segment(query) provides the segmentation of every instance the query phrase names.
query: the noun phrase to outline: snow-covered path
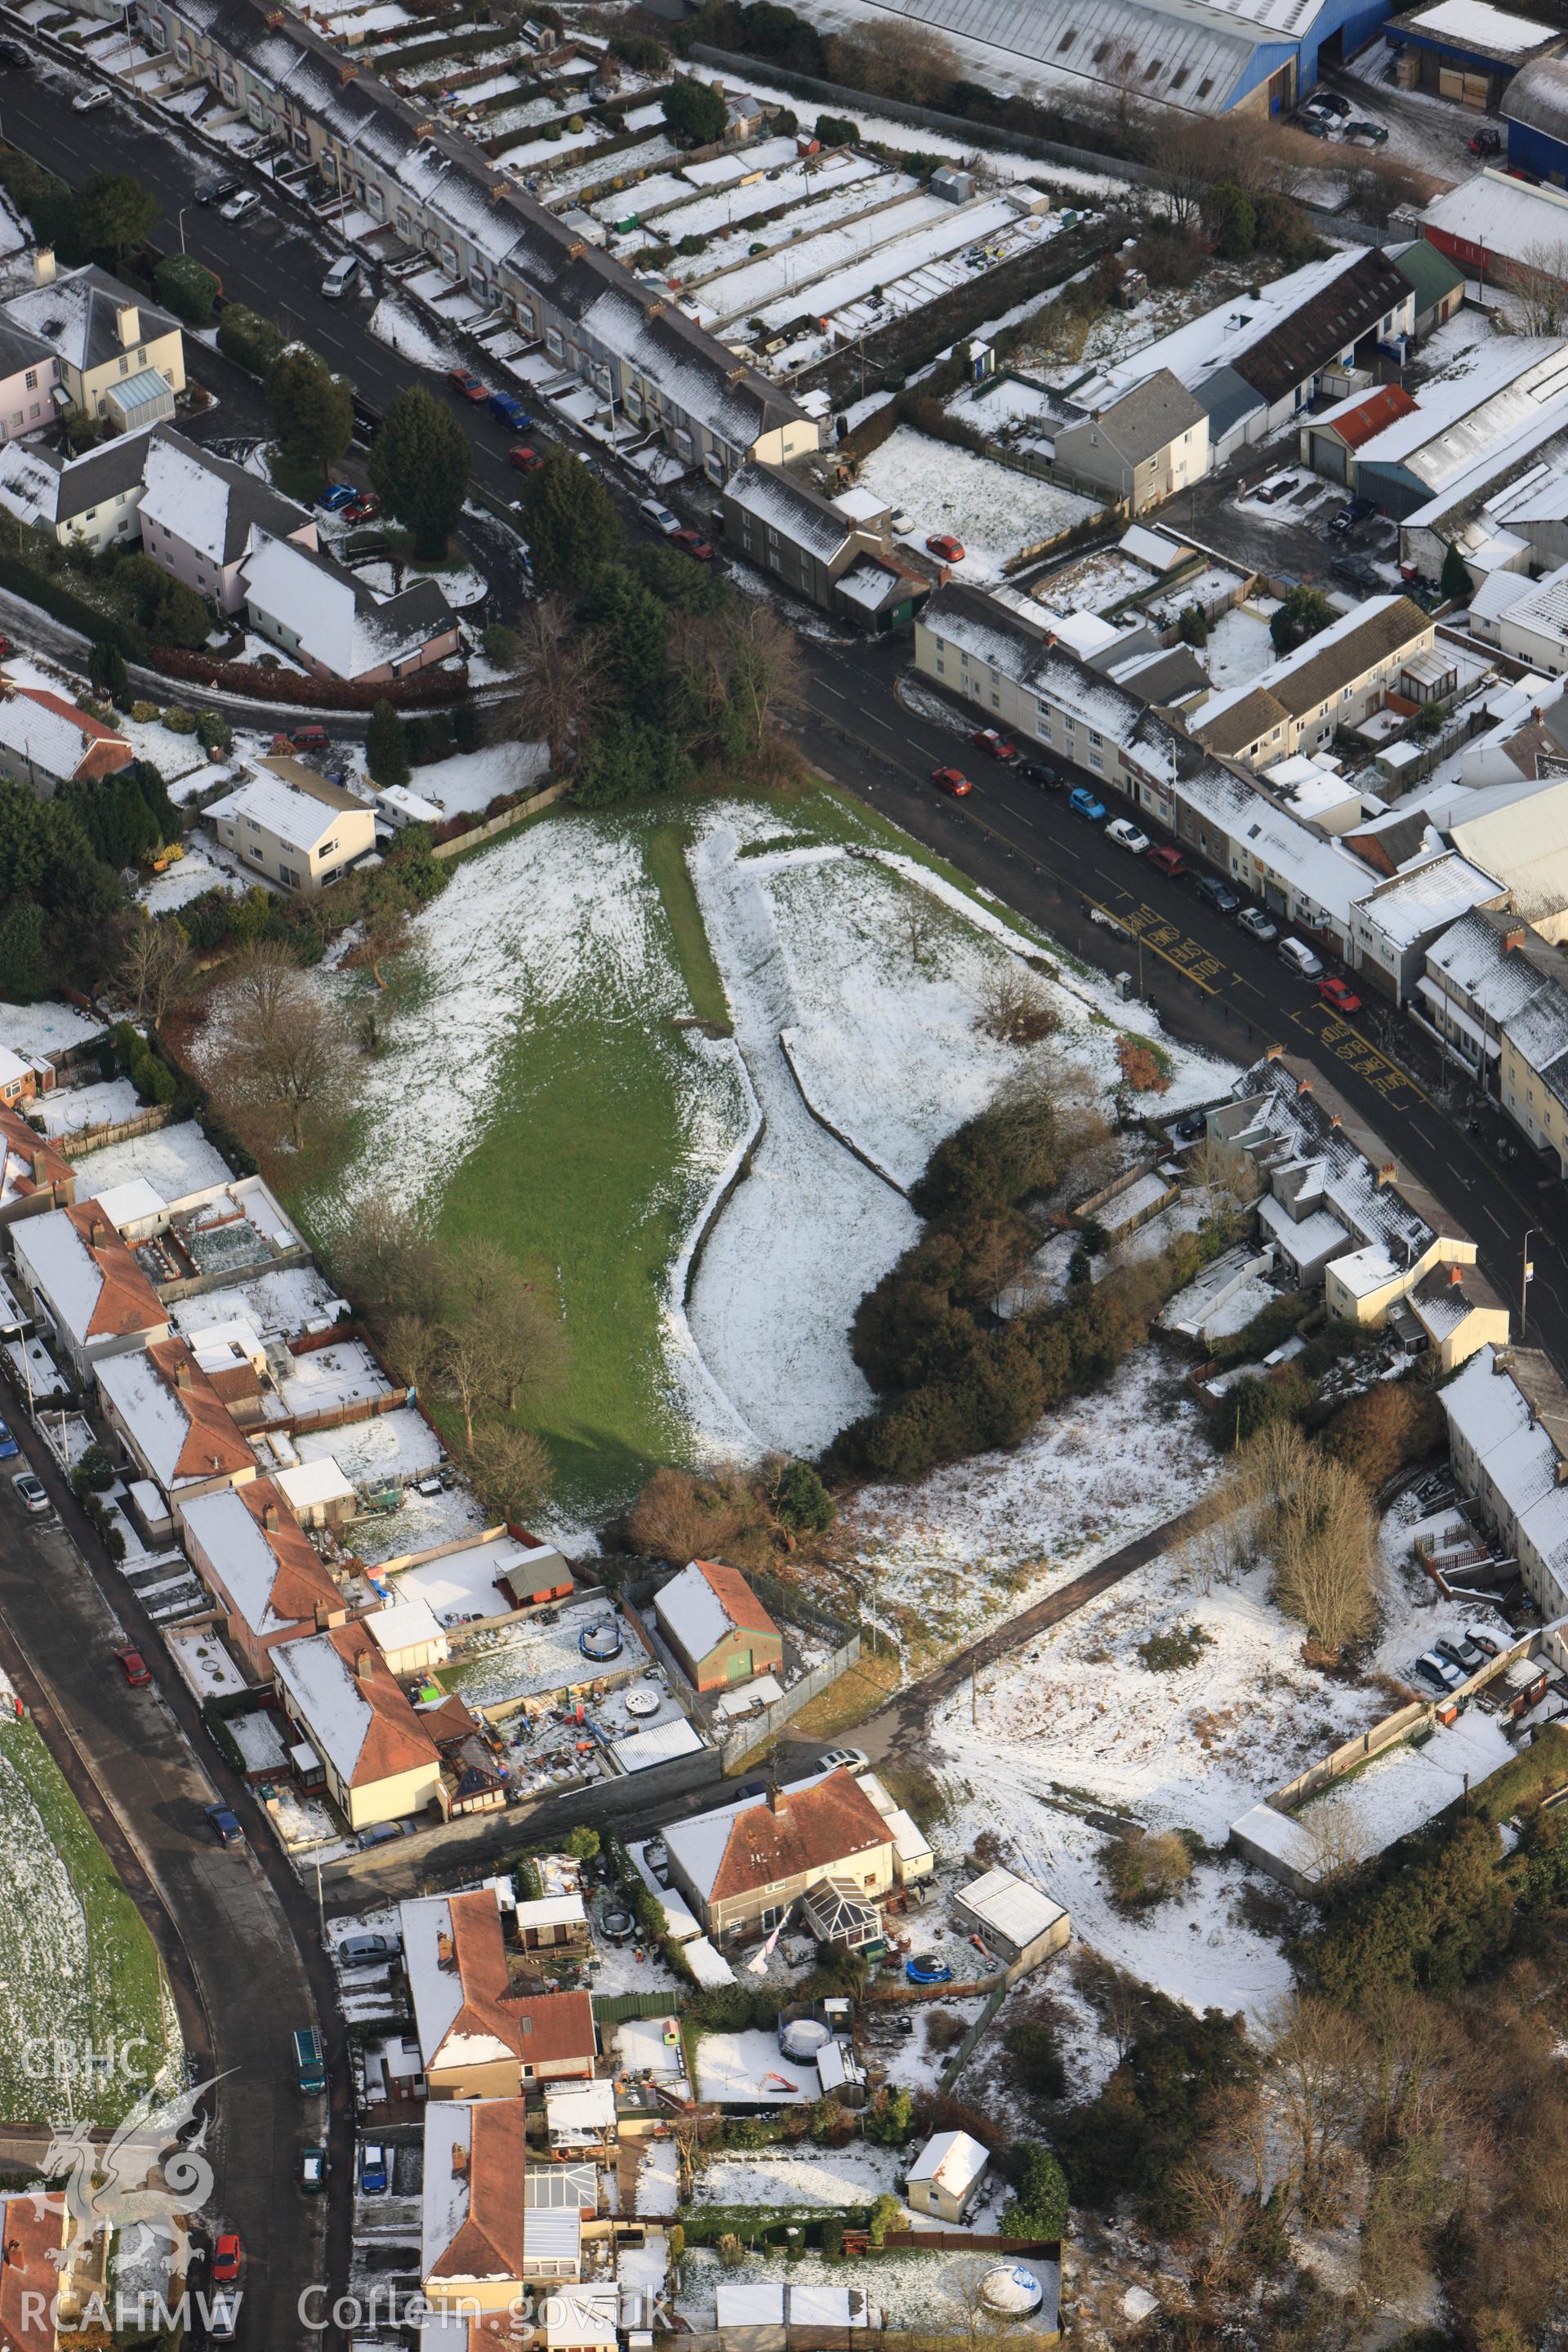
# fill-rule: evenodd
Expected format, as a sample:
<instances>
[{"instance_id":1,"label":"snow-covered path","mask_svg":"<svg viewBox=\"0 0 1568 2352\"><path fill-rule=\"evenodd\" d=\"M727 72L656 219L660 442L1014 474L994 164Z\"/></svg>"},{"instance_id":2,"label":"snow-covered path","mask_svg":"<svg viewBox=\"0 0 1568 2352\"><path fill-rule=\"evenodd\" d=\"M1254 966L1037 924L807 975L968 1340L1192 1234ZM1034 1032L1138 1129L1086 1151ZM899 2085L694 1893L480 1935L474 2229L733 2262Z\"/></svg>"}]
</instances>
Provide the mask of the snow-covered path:
<instances>
[{"instance_id":1,"label":"snow-covered path","mask_svg":"<svg viewBox=\"0 0 1568 2352\"><path fill-rule=\"evenodd\" d=\"M715 1379L745 1420L770 1444L801 1454L813 1454L872 1402L872 1391L848 1353L848 1329L858 1300L918 1235L919 1224L908 1203L825 1131L805 1108L777 1040L798 1016L763 883L753 866L737 862L738 834L726 824L709 833L690 852L693 877L711 943L725 980L740 1045L763 1110L766 1127L748 1175L721 1212L703 1253L690 1303L690 1326Z\"/></svg>"}]
</instances>

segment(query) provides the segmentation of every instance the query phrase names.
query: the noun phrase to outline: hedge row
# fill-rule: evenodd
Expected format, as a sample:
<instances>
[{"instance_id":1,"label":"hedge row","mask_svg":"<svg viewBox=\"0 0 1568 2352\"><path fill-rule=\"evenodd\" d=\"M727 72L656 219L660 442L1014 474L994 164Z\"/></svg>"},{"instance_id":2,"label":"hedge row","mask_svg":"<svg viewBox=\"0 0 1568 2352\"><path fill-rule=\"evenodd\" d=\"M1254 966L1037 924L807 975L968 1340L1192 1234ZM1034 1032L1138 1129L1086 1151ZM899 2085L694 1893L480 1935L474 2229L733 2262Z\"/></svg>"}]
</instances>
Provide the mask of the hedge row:
<instances>
[{"instance_id":1,"label":"hedge row","mask_svg":"<svg viewBox=\"0 0 1568 2352\"><path fill-rule=\"evenodd\" d=\"M136 630L84 600L55 577L35 571L6 550L0 549L0 583L96 643L111 646L127 657L140 662L146 658L146 644Z\"/></svg>"},{"instance_id":2,"label":"hedge row","mask_svg":"<svg viewBox=\"0 0 1568 2352\"><path fill-rule=\"evenodd\" d=\"M203 653L165 646L153 654L153 666L171 677L191 679L238 695L257 699L341 710L369 710L383 699L405 707L441 703L464 698L469 690L466 675L434 667L381 684L319 677L303 672L226 661Z\"/></svg>"}]
</instances>

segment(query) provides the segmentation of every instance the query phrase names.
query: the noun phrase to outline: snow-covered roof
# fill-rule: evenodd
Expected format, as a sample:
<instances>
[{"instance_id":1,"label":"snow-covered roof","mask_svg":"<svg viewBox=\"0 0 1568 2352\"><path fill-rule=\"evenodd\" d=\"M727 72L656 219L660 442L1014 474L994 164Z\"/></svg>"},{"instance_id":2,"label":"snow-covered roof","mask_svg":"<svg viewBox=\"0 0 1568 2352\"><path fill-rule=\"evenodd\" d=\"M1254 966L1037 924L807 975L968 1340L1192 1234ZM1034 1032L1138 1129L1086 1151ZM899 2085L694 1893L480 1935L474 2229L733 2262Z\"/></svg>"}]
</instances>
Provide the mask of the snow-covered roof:
<instances>
[{"instance_id":1,"label":"snow-covered roof","mask_svg":"<svg viewBox=\"0 0 1568 2352\"><path fill-rule=\"evenodd\" d=\"M44 1297L53 1316L78 1349L85 1349L93 1339L165 1329L167 1313L128 1249L95 1201L27 1218L11 1229L11 1250L29 1286Z\"/></svg>"},{"instance_id":2,"label":"snow-covered roof","mask_svg":"<svg viewBox=\"0 0 1568 2352\"><path fill-rule=\"evenodd\" d=\"M682 1957L693 1978L700 1987L707 1989L735 1982L734 1969L707 1936L700 1936L682 1944Z\"/></svg>"},{"instance_id":3,"label":"snow-covered roof","mask_svg":"<svg viewBox=\"0 0 1568 2352\"><path fill-rule=\"evenodd\" d=\"M606 2077L587 2082L546 2084L543 2092L548 2133L552 2139L590 2139L616 2126L616 2084Z\"/></svg>"},{"instance_id":4,"label":"snow-covered roof","mask_svg":"<svg viewBox=\"0 0 1568 2352\"><path fill-rule=\"evenodd\" d=\"M416 1599L395 1602L372 1613L363 1621L384 1655L418 1647L436 1646L445 1652L446 1637L427 1602Z\"/></svg>"},{"instance_id":5,"label":"snow-covered roof","mask_svg":"<svg viewBox=\"0 0 1568 2352\"><path fill-rule=\"evenodd\" d=\"M50 283L27 289L0 305L8 320L39 337L48 348L77 372L88 372L118 358L122 352L181 332L179 320L94 265L60 274Z\"/></svg>"},{"instance_id":6,"label":"snow-covered roof","mask_svg":"<svg viewBox=\"0 0 1568 2352\"><path fill-rule=\"evenodd\" d=\"M305 1461L276 1474L275 1481L283 1496L296 1511L303 1511L353 1499L356 1490L333 1460L329 1456L317 1461Z\"/></svg>"},{"instance_id":7,"label":"snow-covered roof","mask_svg":"<svg viewBox=\"0 0 1568 2352\"><path fill-rule=\"evenodd\" d=\"M1301 719L1375 667L1435 635L1431 618L1403 595L1390 594L1367 599L1242 684L1213 694L1188 716L1192 730L1221 754L1247 748L1268 730L1254 725L1249 708L1255 698L1269 698L1295 719Z\"/></svg>"},{"instance_id":8,"label":"snow-covered roof","mask_svg":"<svg viewBox=\"0 0 1568 2352\"><path fill-rule=\"evenodd\" d=\"M1568 344L1559 340L1503 337L1476 344L1419 389L1414 411L1395 420L1361 446L1357 463L1363 467L1394 466L1436 495L1502 441L1535 427L1556 432L1568 424Z\"/></svg>"},{"instance_id":9,"label":"snow-covered roof","mask_svg":"<svg viewBox=\"0 0 1568 2352\"><path fill-rule=\"evenodd\" d=\"M843 500L830 501L775 467L749 462L736 469L724 488L724 499L793 545L803 548L824 562L831 560L862 522L843 511Z\"/></svg>"},{"instance_id":10,"label":"snow-covered roof","mask_svg":"<svg viewBox=\"0 0 1568 2352\"><path fill-rule=\"evenodd\" d=\"M1037 1886L1004 1868L995 1867L957 1892L955 1899L972 1915L1016 1947L1023 1948L1056 1926L1066 1916L1063 1908Z\"/></svg>"},{"instance_id":11,"label":"snow-covered roof","mask_svg":"<svg viewBox=\"0 0 1568 2352\"><path fill-rule=\"evenodd\" d=\"M458 1897L432 1896L399 1903L399 1922L405 1967L414 2007L416 2031L424 2063L427 2067L442 2050L465 2002L465 1989L461 1966L442 1966L442 1955L450 1948L460 1963L466 1956L468 1939L454 1944L451 1906L455 1899L474 1911L474 1933L489 1933L476 1895ZM499 1895L492 1887L489 1899L496 1912L493 1939L497 1950L502 1950ZM510 2054L510 2044L497 2034L489 2055L499 2060Z\"/></svg>"},{"instance_id":12,"label":"snow-covered roof","mask_svg":"<svg viewBox=\"0 0 1568 2352\"><path fill-rule=\"evenodd\" d=\"M279 1496L275 1481L259 1478L242 1488L229 1487L193 1498L182 1510L189 1542L204 1556L252 1635L262 1640L297 1625L318 1622L316 1608L342 1612L345 1605L331 1577L287 1507L268 1508Z\"/></svg>"},{"instance_id":13,"label":"snow-covered roof","mask_svg":"<svg viewBox=\"0 0 1568 2352\"><path fill-rule=\"evenodd\" d=\"M264 761L247 772L243 781L231 792L207 807L208 818L254 819L258 824L302 853L310 853L337 827L345 814L370 814L367 805L320 778L305 782L307 772L296 766L296 773L282 773L278 766Z\"/></svg>"},{"instance_id":14,"label":"snow-covered roof","mask_svg":"<svg viewBox=\"0 0 1568 2352\"><path fill-rule=\"evenodd\" d=\"M0 696L0 745L28 768L37 770L41 782L70 782L80 774L95 777L129 763L134 754L129 740L49 690L10 686Z\"/></svg>"},{"instance_id":15,"label":"snow-covered roof","mask_svg":"<svg viewBox=\"0 0 1568 2352\"><path fill-rule=\"evenodd\" d=\"M897 595L909 595L912 584L893 564L881 562L868 553L862 553L835 583L839 596L861 609L874 613Z\"/></svg>"},{"instance_id":16,"label":"snow-covered roof","mask_svg":"<svg viewBox=\"0 0 1568 2352\"><path fill-rule=\"evenodd\" d=\"M0 504L24 520L53 530L65 529L89 509L141 486L145 448L163 426L118 435L79 457L69 458L35 441L13 440L0 445Z\"/></svg>"},{"instance_id":17,"label":"snow-covered roof","mask_svg":"<svg viewBox=\"0 0 1568 2352\"><path fill-rule=\"evenodd\" d=\"M247 599L258 614L293 631L303 649L334 676L350 680L419 653L431 640L455 629L455 617L437 580L426 579L391 597L380 598L359 578L327 557L285 539L268 536L244 563Z\"/></svg>"},{"instance_id":18,"label":"snow-covered roof","mask_svg":"<svg viewBox=\"0 0 1568 2352\"><path fill-rule=\"evenodd\" d=\"M1182 560L1187 550L1158 530L1133 523L1123 534L1118 544L1118 551L1160 572L1167 571Z\"/></svg>"},{"instance_id":19,"label":"snow-covered roof","mask_svg":"<svg viewBox=\"0 0 1568 2352\"><path fill-rule=\"evenodd\" d=\"M1101 404L1164 369L1201 398L1204 382L1219 373L1235 373L1237 362L1317 303L1367 257L1365 247L1352 246L1304 265L1268 283L1236 295L1139 350L1121 355L1088 383L1074 387L1074 404L1087 409Z\"/></svg>"},{"instance_id":20,"label":"snow-covered roof","mask_svg":"<svg viewBox=\"0 0 1568 2352\"><path fill-rule=\"evenodd\" d=\"M436 1748L410 1704L383 1662L363 1623L352 1623L337 1630L285 1643L274 1652L274 1668L291 1706L321 1753L347 1787L361 1788L437 1763Z\"/></svg>"},{"instance_id":21,"label":"snow-covered roof","mask_svg":"<svg viewBox=\"0 0 1568 2352\"><path fill-rule=\"evenodd\" d=\"M1383 884L1360 904L1360 918L1377 929L1395 948L1407 949L1423 938L1455 921L1479 905L1501 897L1499 883L1455 852L1447 851Z\"/></svg>"},{"instance_id":22,"label":"snow-covered roof","mask_svg":"<svg viewBox=\"0 0 1568 2352\"><path fill-rule=\"evenodd\" d=\"M310 514L241 467L205 451L175 432L165 430L151 437L144 465L141 514L143 531L151 521L216 566L225 568L247 554L264 531L282 538L315 525Z\"/></svg>"},{"instance_id":23,"label":"snow-covered roof","mask_svg":"<svg viewBox=\"0 0 1568 2352\"><path fill-rule=\"evenodd\" d=\"M661 1624L689 1659L700 1664L731 1633L742 1630L778 1636L777 1625L740 1572L722 1563L693 1559L658 1591L654 1607Z\"/></svg>"},{"instance_id":24,"label":"snow-covered roof","mask_svg":"<svg viewBox=\"0 0 1568 2352\"><path fill-rule=\"evenodd\" d=\"M1568 193L1513 178L1504 170L1489 168L1462 180L1428 204L1422 215L1423 226L1480 247L1494 257L1523 261L1535 250L1554 251L1568 233Z\"/></svg>"},{"instance_id":25,"label":"snow-covered roof","mask_svg":"<svg viewBox=\"0 0 1568 2352\"><path fill-rule=\"evenodd\" d=\"M799 1876L825 1873L854 1856L892 1843L887 1825L847 1769L784 1784L775 1801L743 1798L667 1827L666 1845L686 1877L706 1901L718 1901Z\"/></svg>"},{"instance_id":26,"label":"snow-covered roof","mask_svg":"<svg viewBox=\"0 0 1568 2352\"><path fill-rule=\"evenodd\" d=\"M1523 18L1489 5L1489 0L1434 0L1434 5L1415 11L1395 20L1393 31L1408 33L1441 45L1473 51L1507 61L1523 59L1560 40L1560 32L1537 21Z\"/></svg>"},{"instance_id":27,"label":"snow-covered roof","mask_svg":"<svg viewBox=\"0 0 1568 2352\"><path fill-rule=\"evenodd\" d=\"M930 2138L910 2168L908 2178L910 2184L930 2180L951 2197L963 2202L990 2164L990 2154L986 2147L964 2130L955 2129L938 2134Z\"/></svg>"},{"instance_id":28,"label":"snow-covered roof","mask_svg":"<svg viewBox=\"0 0 1568 2352\"><path fill-rule=\"evenodd\" d=\"M579 1927L586 1927L587 1916L583 1896L574 1893L519 1901L513 1906L514 1924L520 1937L529 1929L552 1928L563 1926Z\"/></svg>"}]
</instances>

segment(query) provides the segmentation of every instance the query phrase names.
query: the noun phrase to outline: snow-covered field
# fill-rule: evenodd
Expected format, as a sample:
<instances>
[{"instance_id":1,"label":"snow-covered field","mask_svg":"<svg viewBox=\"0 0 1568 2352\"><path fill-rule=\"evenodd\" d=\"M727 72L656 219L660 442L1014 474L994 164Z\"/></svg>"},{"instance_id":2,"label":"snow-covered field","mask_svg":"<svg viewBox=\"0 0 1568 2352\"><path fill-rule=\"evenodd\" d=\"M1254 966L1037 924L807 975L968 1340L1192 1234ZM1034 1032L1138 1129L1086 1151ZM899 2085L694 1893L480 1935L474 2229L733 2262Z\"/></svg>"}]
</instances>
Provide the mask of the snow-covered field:
<instances>
[{"instance_id":1,"label":"snow-covered field","mask_svg":"<svg viewBox=\"0 0 1568 2352\"><path fill-rule=\"evenodd\" d=\"M955 578L978 582L1001 580L1007 561L1026 550L1048 542L1099 509L1093 502L1050 483L901 425L862 462L857 483L909 512L918 525L910 544L922 546L928 533L942 531L955 534L966 549L963 562L952 567Z\"/></svg>"}]
</instances>

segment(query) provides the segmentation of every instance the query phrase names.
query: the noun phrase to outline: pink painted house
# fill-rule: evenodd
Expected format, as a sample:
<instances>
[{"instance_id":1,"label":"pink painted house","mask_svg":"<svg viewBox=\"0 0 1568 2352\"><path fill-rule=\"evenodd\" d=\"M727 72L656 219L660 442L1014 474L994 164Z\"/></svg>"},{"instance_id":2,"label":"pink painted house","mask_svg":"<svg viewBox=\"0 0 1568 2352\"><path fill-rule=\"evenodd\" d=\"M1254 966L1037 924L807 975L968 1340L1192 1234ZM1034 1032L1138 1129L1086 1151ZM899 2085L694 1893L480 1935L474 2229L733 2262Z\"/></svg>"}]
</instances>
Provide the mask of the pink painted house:
<instances>
[{"instance_id":1,"label":"pink painted house","mask_svg":"<svg viewBox=\"0 0 1568 2352\"><path fill-rule=\"evenodd\" d=\"M208 453L169 426L161 426L149 438L142 477L140 523L143 551L173 575L230 614L243 610L247 592L242 567L267 540L282 540L314 552L318 546L316 523L309 512L239 467Z\"/></svg>"},{"instance_id":2,"label":"pink painted house","mask_svg":"<svg viewBox=\"0 0 1568 2352\"><path fill-rule=\"evenodd\" d=\"M31 330L0 315L0 443L20 438L56 422L60 409L53 395L59 380L59 362L51 347Z\"/></svg>"}]
</instances>

